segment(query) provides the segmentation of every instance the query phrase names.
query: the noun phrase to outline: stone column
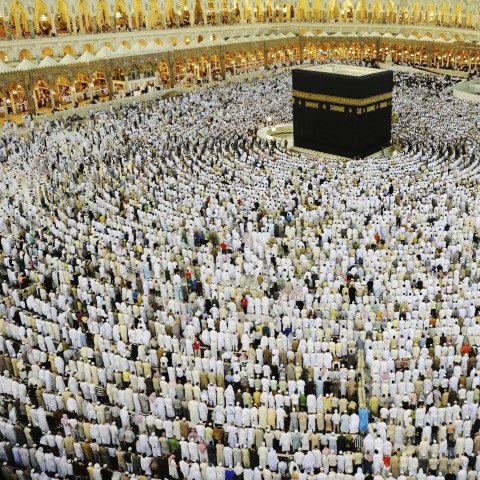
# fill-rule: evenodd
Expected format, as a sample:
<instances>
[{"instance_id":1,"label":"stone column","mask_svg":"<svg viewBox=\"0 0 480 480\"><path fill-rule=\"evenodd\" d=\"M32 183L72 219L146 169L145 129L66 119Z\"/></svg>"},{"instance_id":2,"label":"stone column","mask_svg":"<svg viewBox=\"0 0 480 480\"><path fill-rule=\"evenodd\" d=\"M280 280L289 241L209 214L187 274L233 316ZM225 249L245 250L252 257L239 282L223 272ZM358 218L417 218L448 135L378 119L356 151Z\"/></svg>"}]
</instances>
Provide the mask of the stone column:
<instances>
[{"instance_id":1,"label":"stone column","mask_svg":"<svg viewBox=\"0 0 480 480\"><path fill-rule=\"evenodd\" d=\"M32 112L35 114L37 113L38 109L38 100L36 95L35 93L32 95L33 99L34 108Z\"/></svg>"},{"instance_id":2,"label":"stone column","mask_svg":"<svg viewBox=\"0 0 480 480\"><path fill-rule=\"evenodd\" d=\"M33 39L35 38L35 32L33 22L31 19L29 20L28 21L30 33L30 38Z\"/></svg>"},{"instance_id":3,"label":"stone column","mask_svg":"<svg viewBox=\"0 0 480 480\"><path fill-rule=\"evenodd\" d=\"M9 92L10 103L12 111L12 115L16 115L16 109L14 97L12 92Z\"/></svg>"},{"instance_id":4,"label":"stone column","mask_svg":"<svg viewBox=\"0 0 480 480\"><path fill-rule=\"evenodd\" d=\"M113 97L113 91L114 93L113 84L112 73L113 72L109 71L106 73L108 77L109 93L109 99L110 101Z\"/></svg>"},{"instance_id":5,"label":"stone column","mask_svg":"<svg viewBox=\"0 0 480 480\"><path fill-rule=\"evenodd\" d=\"M4 108L5 116L5 121L7 121L9 117L8 109L6 99L7 101L7 97L2 97L3 104Z\"/></svg>"},{"instance_id":6,"label":"stone column","mask_svg":"<svg viewBox=\"0 0 480 480\"><path fill-rule=\"evenodd\" d=\"M9 18L4 18L4 27L5 25L6 36L7 40L11 40L12 36L11 37L10 23Z\"/></svg>"},{"instance_id":7,"label":"stone column","mask_svg":"<svg viewBox=\"0 0 480 480\"><path fill-rule=\"evenodd\" d=\"M51 34L57 35L57 31L56 26L55 17L51 23L52 28L51 30Z\"/></svg>"},{"instance_id":8,"label":"stone column","mask_svg":"<svg viewBox=\"0 0 480 480\"><path fill-rule=\"evenodd\" d=\"M40 31L41 29L40 30L40 25L39 20L36 15L35 15L33 19L33 23L35 31Z\"/></svg>"},{"instance_id":9,"label":"stone column","mask_svg":"<svg viewBox=\"0 0 480 480\"><path fill-rule=\"evenodd\" d=\"M23 31L22 29L19 15L16 12L14 15L14 21L16 37L20 39L23 35Z\"/></svg>"},{"instance_id":10,"label":"stone column","mask_svg":"<svg viewBox=\"0 0 480 480\"><path fill-rule=\"evenodd\" d=\"M173 52L169 52L168 57L168 65L170 76L170 87L173 87L175 84L175 80L174 63Z\"/></svg>"},{"instance_id":11,"label":"stone column","mask_svg":"<svg viewBox=\"0 0 480 480\"><path fill-rule=\"evenodd\" d=\"M224 79L225 77L226 72L225 65L225 48L223 47L222 46L219 57L220 58L220 62L221 74Z\"/></svg>"}]
</instances>

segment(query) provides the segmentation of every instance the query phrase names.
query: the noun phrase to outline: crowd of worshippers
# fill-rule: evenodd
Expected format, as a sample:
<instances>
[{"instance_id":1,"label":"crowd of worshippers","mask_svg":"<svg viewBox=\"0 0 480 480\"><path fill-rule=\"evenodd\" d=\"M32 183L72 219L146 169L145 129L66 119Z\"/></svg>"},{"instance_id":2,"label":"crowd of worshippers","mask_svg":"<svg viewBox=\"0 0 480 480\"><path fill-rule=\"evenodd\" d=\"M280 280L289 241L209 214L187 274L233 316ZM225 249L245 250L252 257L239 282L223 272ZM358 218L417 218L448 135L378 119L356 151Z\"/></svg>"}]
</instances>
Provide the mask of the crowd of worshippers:
<instances>
[{"instance_id":1,"label":"crowd of worshippers","mask_svg":"<svg viewBox=\"0 0 480 480\"><path fill-rule=\"evenodd\" d=\"M129 105L93 114L84 122L49 122L27 134L5 134L0 140L2 156L0 229L2 243L0 341L0 477L5 480L88 479L291 480L480 480L480 354L478 245L480 224L478 185L480 170L479 106L452 98L449 79L396 73L394 134L402 146L393 156L347 161L286 151L281 144L256 138L256 131L270 115L273 125L291 121L291 79L282 72L267 79L217 86L178 97Z\"/></svg>"}]
</instances>

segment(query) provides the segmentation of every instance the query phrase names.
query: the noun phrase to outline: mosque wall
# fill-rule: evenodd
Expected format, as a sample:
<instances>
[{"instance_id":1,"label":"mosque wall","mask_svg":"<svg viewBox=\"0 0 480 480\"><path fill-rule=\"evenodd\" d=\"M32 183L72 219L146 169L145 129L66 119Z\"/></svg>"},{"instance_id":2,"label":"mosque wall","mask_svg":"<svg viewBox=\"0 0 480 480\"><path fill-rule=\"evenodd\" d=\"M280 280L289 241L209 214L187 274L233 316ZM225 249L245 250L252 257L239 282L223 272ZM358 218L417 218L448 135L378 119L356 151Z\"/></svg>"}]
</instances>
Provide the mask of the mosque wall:
<instances>
[{"instance_id":1,"label":"mosque wall","mask_svg":"<svg viewBox=\"0 0 480 480\"><path fill-rule=\"evenodd\" d=\"M448 68L454 66L465 68L480 68L480 49L468 42L447 43L422 40L403 40L396 38L335 36L325 37L320 34L312 37L303 35L263 40L250 40L246 38L238 43L201 46L149 53L145 51L141 54L115 58L94 59L90 62L0 73L0 118L13 113L50 111L54 108L70 108L96 99L100 101L111 99L117 95L135 95L147 88L168 88L176 85L189 86L208 80L268 69L285 64L324 62L340 59L373 59L384 60L388 54L396 61L408 60L429 67Z\"/></svg>"},{"instance_id":2,"label":"mosque wall","mask_svg":"<svg viewBox=\"0 0 480 480\"><path fill-rule=\"evenodd\" d=\"M385 59L388 53L395 61L407 61L426 67L471 69L480 67L480 1L452 2L356 0L298 0L291 4L274 0L74 0L28 1L15 0L0 4L0 61L7 63L0 70L0 117L19 112L72 107L78 103L109 99L118 94L137 94L147 88L163 88L178 85L192 85L202 81L300 62L324 62L339 59ZM91 56L82 63L68 63L24 70L12 68L25 59L38 63L49 57L59 60L69 54L76 59L87 53Z\"/></svg>"},{"instance_id":3,"label":"mosque wall","mask_svg":"<svg viewBox=\"0 0 480 480\"><path fill-rule=\"evenodd\" d=\"M262 23L284 23L293 21L306 22L312 21L338 23L416 25L445 26L471 29L480 28L480 1L460 1L402 0L295 0L291 2L282 0L24 0L6 0L0 8L0 38L13 39L109 32L160 29L202 26L236 25Z\"/></svg>"}]
</instances>

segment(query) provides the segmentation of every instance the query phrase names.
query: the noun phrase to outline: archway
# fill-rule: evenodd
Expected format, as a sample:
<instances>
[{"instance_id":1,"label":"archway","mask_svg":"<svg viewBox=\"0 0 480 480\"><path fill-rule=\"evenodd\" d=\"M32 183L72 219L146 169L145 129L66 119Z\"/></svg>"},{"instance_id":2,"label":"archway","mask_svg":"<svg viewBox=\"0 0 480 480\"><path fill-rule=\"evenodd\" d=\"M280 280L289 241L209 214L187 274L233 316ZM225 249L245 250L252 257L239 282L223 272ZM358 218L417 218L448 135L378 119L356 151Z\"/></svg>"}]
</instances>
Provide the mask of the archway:
<instances>
[{"instance_id":1,"label":"archway","mask_svg":"<svg viewBox=\"0 0 480 480\"><path fill-rule=\"evenodd\" d=\"M91 100L91 89L90 85L89 78L86 73L80 72L76 75L74 82L74 87L73 91L74 95L74 100L76 105L80 104L81 102L85 102L89 103Z\"/></svg>"},{"instance_id":2,"label":"archway","mask_svg":"<svg viewBox=\"0 0 480 480\"><path fill-rule=\"evenodd\" d=\"M421 22L422 18L421 7L419 2L416 2L412 4L411 11L411 15L410 19L411 23L416 24L420 22Z\"/></svg>"},{"instance_id":3,"label":"archway","mask_svg":"<svg viewBox=\"0 0 480 480\"><path fill-rule=\"evenodd\" d=\"M10 6L9 13L10 11L9 23L10 21L10 29L12 36L19 38L30 35L30 30L26 13L24 5L18 0L13 0Z\"/></svg>"},{"instance_id":4,"label":"archway","mask_svg":"<svg viewBox=\"0 0 480 480\"><path fill-rule=\"evenodd\" d=\"M160 83L165 86L170 86L171 84L170 72L168 64L166 61L162 61L159 63L158 70L158 75Z\"/></svg>"},{"instance_id":5,"label":"archway","mask_svg":"<svg viewBox=\"0 0 480 480\"><path fill-rule=\"evenodd\" d=\"M41 56L42 59L46 57L47 56L53 57L54 56L54 52L51 47L46 47L42 49Z\"/></svg>"},{"instance_id":6,"label":"archway","mask_svg":"<svg viewBox=\"0 0 480 480\"><path fill-rule=\"evenodd\" d=\"M375 23L381 23L382 21L382 8L379 0L377 0L373 3L371 13L372 22Z\"/></svg>"},{"instance_id":7,"label":"archway","mask_svg":"<svg viewBox=\"0 0 480 480\"><path fill-rule=\"evenodd\" d=\"M225 69L226 76L234 75L236 73L235 60L235 56L231 52L227 52L224 57Z\"/></svg>"},{"instance_id":8,"label":"archway","mask_svg":"<svg viewBox=\"0 0 480 480\"><path fill-rule=\"evenodd\" d=\"M247 52L246 53L246 59L247 71L255 71L257 68L257 61L255 53L256 52L252 49Z\"/></svg>"},{"instance_id":9,"label":"archway","mask_svg":"<svg viewBox=\"0 0 480 480\"><path fill-rule=\"evenodd\" d=\"M234 23L239 24L241 20L241 13L240 8L237 1L236 3L235 1L235 5L233 9L233 19ZM222 7L222 19L224 15L224 11Z\"/></svg>"},{"instance_id":10,"label":"archway","mask_svg":"<svg viewBox=\"0 0 480 480\"><path fill-rule=\"evenodd\" d=\"M188 85L192 85L196 84L200 79L200 72L199 65L195 57L189 57L185 63L185 79Z\"/></svg>"},{"instance_id":11,"label":"archway","mask_svg":"<svg viewBox=\"0 0 480 480\"><path fill-rule=\"evenodd\" d=\"M179 14L179 18L180 26L190 26L190 11L186 0L181 0L180 10Z\"/></svg>"},{"instance_id":12,"label":"archway","mask_svg":"<svg viewBox=\"0 0 480 480\"><path fill-rule=\"evenodd\" d=\"M222 0L221 5L221 23L225 25L231 23L230 20L230 12L227 0Z\"/></svg>"},{"instance_id":13,"label":"archway","mask_svg":"<svg viewBox=\"0 0 480 480\"><path fill-rule=\"evenodd\" d=\"M444 3L440 5L440 6L438 14L438 21L440 25L448 25L449 23L449 9L448 4Z\"/></svg>"},{"instance_id":14,"label":"archway","mask_svg":"<svg viewBox=\"0 0 480 480\"><path fill-rule=\"evenodd\" d=\"M211 76L211 63L210 59L207 54L206 56L205 54L199 57L198 61L200 78L203 80L210 80Z\"/></svg>"},{"instance_id":15,"label":"archway","mask_svg":"<svg viewBox=\"0 0 480 480\"><path fill-rule=\"evenodd\" d=\"M114 97L121 97L125 96L127 83L127 77L123 69L118 67L113 70L112 75L113 92L112 93Z\"/></svg>"},{"instance_id":16,"label":"archway","mask_svg":"<svg viewBox=\"0 0 480 480\"><path fill-rule=\"evenodd\" d=\"M461 27L463 23L463 6L460 4L456 4L453 11L453 18L452 18L454 25Z\"/></svg>"},{"instance_id":17,"label":"archway","mask_svg":"<svg viewBox=\"0 0 480 480\"><path fill-rule=\"evenodd\" d=\"M56 31L60 34L71 33L73 30L72 18L67 4L65 0L57 0L56 5L55 23Z\"/></svg>"},{"instance_id":18,"label":"archway","mask_svg":"<svg viewBox=\"0 0 480 480\"><path fill-rule=\"evenodd\" d=\"M466 50L462 50L457 52L456 61L457 68L464 71L470 71L471 61L469 52L465 51Z\"/></svg>"},{"instance_id":19,"label":"archway","mask_svg":"<svg viewBox=\"0 0 480 480\"><path fill-rule=\"evenodd\" d=\"M115 24L117 30L125 30L129 27L127 10L125 4L124 0L116 0L115 3L114 12ZM106 0L99 0L103 2Z\"/></svg>"},{"instance_id":20,"label":"archway","mask_svg":"<svg viewBox=\"0 0 480 480\"><path fill-rule=\"evenodd\" d=\"M176 27L177 21L177 16L174 8L173 1L174 0L166 0L165 3L165 8L166 24L167 28L172 28Z\"/></svg>"},{"instance_id":21,"label":"archway","mask_svg":"<svg viewBox=\"0 0 480 480\"><path fill-rule=\"evenodd\" d=\"M347 22L352 22L353 20L353 12L354 14L353 5L351 1L352 0L345 0L345 1L340 12L340 17L342 21Z\"/></svg>"},{"instance_id":22,"label":"archway","mask_svg":"<svg viewBox=\"0 0 480 480\"><path fill-rule=\"evenodd\" d=\"M425 9L424 17L424 21L427 23L434 23L435 19L435 14L434 7L433 3L428 3Z\"/></svg>"},{"instance_id":23,"label":"archway","mask_svg":"<svg viewBox=\"0 0 480 480\"><path fill-rule=\"evenodd\" d=\"M338 21L340 15L340 11L336 0L329 0L328 9L328 20L331 20Z\"/></svg>"},{"instance_id":24,"label":"archway","mask_svg":"<svg viewBox=\"0 0 480 480\"><path fill-rule=\"evenodd\" d=\"M427 65L427 55L426 48L421 46L414 49L414 54L413 61L414 65L428 66Z\"/></svg>"},{"instance_id":25,"label":"archway","mask_svg":"<svg viewBox=\"0 0 480 480\"><path fill-rule=\"evenodd\" d=\"M9 113L14 115L27 113L29 111L29 107L25 88L19 83L11 83L6 90L6 100L7 106Z\"/></svg>"},{"instance_id":26,"label":"archway","mask_svg":"<svg viewBox=\"0 0 480 480\"><path fill-rule=\"evenodd\" d=\"M69 104L73 105L74 98L72 94L72 88L71 81L67 77L63 76L59 76L56 81L56 85L55 88L56 92L55 101L56 106L60 107L67 108Z\"/></svg>"},{"instance_id":27,"label":"archway","mask_svg":"<svg viewBox=\"0 0 480 480\"><path fill-rule=\"evenodd\" d=\"M347 51L347 59L360 59L361 55L361 51L360 44L353 42L349 47Z\"/></svg>"},{"instance_id":28,"label":"archway","mask_svg":"<svg viewBox=\"0 0 480 480\"><path fill-rule=\"evenodd\" d=\"M96 52L94 46L90 44L85 44L83 48L82 54L83 53L87 51L92 54L95 54Z\"/></svg>"},{"instance_id":29,"label":"archway","mask_svg":"<svg viewBox=\"0 0 480 480\"><path fill-rule=\"evenodd\" d=\"M346 45L343 43L339 43L335 45L333 49L333 58L336 59L344 59L346 56L346 50L347 52Z\"/></svg>"},{"instance_id":30,"label":"archway","mask_svg":"<svg viewBox=\"0 0 480 480\"><path fill-rule=\"evenodd\" d=\"M162 27L162 18L160 9L157 0L150 0L150 7L149 24L150 28L154 28L157 29Z\"/></svg>"},{"instance_id":31,"label":"archway","mask_svg":"<svg viewBox=\"0 0 480 480\"><path fill-rule=\"evenodd\" d=\"M296 11L296 17L298 20L303 21L307 20L308 16L308 4L307 0L298 0Z\"/></svg>"},{"instance_id":32,"label":"archway","mask_svg":"<svg viewBox=\"0 0 480 480\"><path fill-rule=\"evenodd\" d=\"M221 77L221 60L219 55L215 54L213 55L212 55L210 59L211 61L211 65L212 77L215 79Z\"/></svg>"},{"instance_id":33,"label":"archway","mask_svg":"<svg viewBox=\"0 0 480 480\"><path fill-rule=\"evenodd\" d=\"M473 20L474 16L473 11L469 10L466 14L466 19L465 24L466 28L473 28L474 22L473 24Z\"/></svg>"},{"instance_id":34,"label":"archway","mask_svg":"<svg viewBox=\"0 0 480 480\"><path fill-rule=\"evenodd\" d=\"M399 45L395 44L393 45L392 45L389 51L390 55L392 56L392 60L395 62L401 61L400 60L400 56L402 49L403 48Z\"/></svg>"},{"instance_id":35,"label":"archway","mask_svg":"<svg viewBox=\"0 0 480 480\"><path fill-rule=\"evenodd\" d=\"M109 97L109 89L107 79L105 72L101 71L96 71L93 73L92 84L92 92L93 100L98 101Z\"/></svg>"},{"instance_id":36,"label":"archway","mask_svg":"<svg viewBox=\"0 0 480 480\"><path fill-rule=\"evenodd\" d=\"M388 45L383 43L383 44L380 45L378 54L377 55L380 61L384 61L387 54L389 54L389 51L390 49Z\"/></svg>"},{"instance_id":37,"label":"archway","mask_svg":"<svg viewBox=\"0 0 480 480\"><path fill-rule=\"evenodd\" d=\"M377 56L377 52L375 43L367 43L364 45L363 52L363 58L367 60L371 60L376 59Z\"/></svg>"},{"instance_id":38,"label":"archway","mask_svg":"<svg viewBox=\"0 0 480 480\"><path fill-rule=\"evenodd\" d=\"M51 17L50 16L47 9L47 6L43 0L35 0L34 5L34 11L33 18L34 28L36 35L45 36L49 35L52 29Z\"/></svg>"},{"instance_id":39,"label":"archway","mask_svg":"<svg viewBox=\"0 0 480 480\"><path fill-rule=\"evenodd\" d=\"M215 9L215 2L212 0L208 0L207 5L207 25L216 25L217 21ZM198 10L197 9L197 2L200 7L200 13L201 11L201 5L199 0L195 0L195 10ZM228 22L228 8L227 10L227 24ZM203 18L203 11L202 13L202 20ZM194 12L197 13L196 11Z\"/></svg>"},{"instance_id":40,"label":"archway","mask_svg":"<svg viewBox=\"0 0 480 480\"><path fill-rule=\"evenodd\" d=\"M177 58L174 62L175 85L182 84L182 86L185 82L186 72L186 68L183 59Z\"/></svg>"},{"instance_id":41,"label":"archway","mask_svg":"<svg viewBox=\"0 0 480 480\"><path fill-rule=\"evenodd\" d=\"M272 68L277 62L277 52L274 47L269 47L267 52L267 56L269 68ZM241 66L240 67L237 60L237 73L242 73Z\"/></svg>"},{"instance_id":42,"label":"archway","mask_svg":"<svg viewBox=\"0 0 480 480\"><path fill-rule=\"evenodd\" d=\"M92 31L92 24L90 12L88 5L86 0L79 0L77 6L76 13L76 17L77 29L82 33L88 32Z\"/></svg>"},{"instance_id":43,"label":"archway","mask_svg":"<svg viewBox=\"0 0 480 480\"><path fill-rule=\"evenodd\" d=\"M245 20L246 23L251 23L252 21L252 4L251 0L244 0L243 7L243 16Z\"/></svg>"},{"instance_id":44,"label":"archway","mask_svg":"<svg viewBox=\"0 0 480 480\"><path fill-rule=\"evenodd\" d=\"M310 42L308 42L304 45L303 52L303 59L305 63L312 63L316 60L317 56L317 47L314 43Z\"/></svg>"},{"instance_id":45,"label":"archway","mask_svg":"<svg viewBox=\"0 0 480 480\"><path fill-rule=\"evenodd\" d=\"M105 0L98 0L96 8L96 19L97 29L101 32L106 32L111 30L111 21L109 11L107 4Z\"/></svg>"},{"instance_id":46,"label":"archway","mask_svg":"<svg viewBox=\"0 0 480 480\"><path fill-rule=\"evenodd\" d=\"M200 0L195 0L194 13L194 21L195 25L204 25L204 14L202 6ZM213 2L209 1L208 3L207 16L207 24L211 25L215 25L215 6Z\"/></svg>"},{"instance_id":47,"label":"archway","mask_svg":"<svg viewBox=\"0 0 480 480\"><path fill-rule=\"evenodd\" d=\"M264 15L263 6L262 2L259 0L255 0L255 9L254 7L255 21L258 22L262 22L263 20Z\"/></svg>"},{"instance_id":48,"label":"archway","mask_svg":"<svg viewBox=\"0 0 480 480\"><path fill-rule=\"evenodd\" d=\"M72 55L76 55L76 51L75 50L71 45L68 45L63 48L63 56L67 55L68 54Z\"/></svg>"},{"instance_id":49,"label":"archway","mask_svg":"<svg viewBox=\"0 0 480 480\"><path fill-rule=\"evenodd\" d=\"M322 64L323 63L328 63L330 58L332 54L332 47L330 43L326 42L319 44L318 51L319 58Z\"/></svg>"},{"instance_id":50,"label":"archway","mask_svg":"<svg viewBox=\"0 0 480 480\"><path fill-rule=\"evenodd\" d=\"M34 92L33 91L36 110L42 112L46 112L51 110L53 105L53 94L47 82L43 80L39 80L35 82Z\"/></svg>"},{"instance_id":51,"label":"archway","mask_svg":"<svg viewBox=\"0 0 480 480\"><path fill-rule=\"evenodd\" d=\"M25 60L23 59L31 60L34 58L32 52L28 49L22 49L19 53L19 57L18 57L20 61Z\"/></svg>"},{"instance_id":52,"label":"archway","mask_svg":"<svg viewBox=\"0 0 480 480\"><path fill-rule=\"evenodd\" d=\"M313 20L318 21L322 21L323 19L323 2L320 0L314 0L313 4L312 13Z\"/></svg>"},{"instance_id":53,"label":"archway","mask_svg":"<svg viewBox=\"0 0 480 480\"><path fill-rule=\"evenodd\" d=\"M386 23L395 23L396 19L396 14L395 16L396 10L395 4L392 0L387 2L386 11Z\"/></svg>"},{"instance_id":54,"label":"archway","mask_svg":"<svg viewBox=\"0 0 480 480\"><path fill-rule=\"evenodd\" d=\"M356 13L356 21L362 23L367 21L368 19L368 14L367 5L365 0L359 0Z\"/></svg>"},{"instance_id":55,"label":"archway","mask_svg":"<svg viewBox=\"0 0 480 480\"><path fill-rule=\"evenodd\" d=\"M133 0L132 23L132 28L136 29L140 29L145 28L145 13L143 5L141 1L142 0Z\"/></svg>"},{"instance_id":56,"label":"archway","mask_svg":"<svg viewBox=\"0 0 480 480\"><path fill-rule=\"evenodd\" d=\"M405 7L400 7L397 13L397 15L398 23L403 25L404 24L408 24L409 20L409 12L407 8Z\"/></svg>"}]
</instances>

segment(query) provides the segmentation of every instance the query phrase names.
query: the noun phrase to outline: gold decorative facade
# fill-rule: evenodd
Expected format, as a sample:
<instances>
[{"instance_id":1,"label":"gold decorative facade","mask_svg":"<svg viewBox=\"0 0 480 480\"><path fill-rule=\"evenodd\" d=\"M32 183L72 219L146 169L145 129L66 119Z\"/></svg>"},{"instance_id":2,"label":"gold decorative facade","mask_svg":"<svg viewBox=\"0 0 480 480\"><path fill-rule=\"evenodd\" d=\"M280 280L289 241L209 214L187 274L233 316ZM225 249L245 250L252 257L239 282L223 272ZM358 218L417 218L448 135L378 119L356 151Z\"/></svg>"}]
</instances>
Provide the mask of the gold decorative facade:
<instances>
[{"instance_id":1,"label":"gold decorative facade","mask_svg":"<svg viewBox=\"0 0 480 480\"><path fill-rule=\"evenodd\" d=\"M480 1L452 2L300 0L290 3L271 0L93 0L42 0L28 1L14 0L0 4L0 61L5 62L0 69L0 119L10 113L49 111L53 108L67 108L96 99L103 100L125 93L135 94L148 89L192 84L216 78L305 61L320 62L342 59L385 59L387 55L395 61L408 62L426 67L469 69L480 68ZM17 67L21 61L30 61L37 65L45 59L51 60L42 68ZM86 55L90 56L82 64L75 61Z\"/></svg>"}]
</instances>

